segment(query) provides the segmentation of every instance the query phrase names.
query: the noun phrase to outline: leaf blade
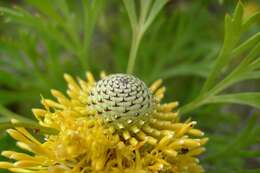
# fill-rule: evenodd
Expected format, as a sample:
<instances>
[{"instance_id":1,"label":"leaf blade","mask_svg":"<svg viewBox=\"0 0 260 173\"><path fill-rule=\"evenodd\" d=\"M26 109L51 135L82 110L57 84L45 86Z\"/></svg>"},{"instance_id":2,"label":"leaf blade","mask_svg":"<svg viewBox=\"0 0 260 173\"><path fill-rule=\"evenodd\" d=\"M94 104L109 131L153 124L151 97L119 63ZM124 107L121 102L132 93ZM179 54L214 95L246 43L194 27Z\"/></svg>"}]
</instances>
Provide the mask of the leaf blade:
<instances>
[{"instance_id":1,"label":"leaf blade","mask_svg":"<svg viewBox=\"0 0 260 173\"><path fill-rule=\"evenodd\" d=\"M134 29L137 24L137 17L135 3L133 0L123 0L123 2L127 11L129 19L130 19L131 26L133 30L134 30Z\"/></svg>"},{"instance_id":2,"label":"leaf blade","mask_svg":"<svg viewBox=\"0 0 260 173\"><path fill-rule=\"evenodd\" d=\"M151 24L155 18L164 6L168 1L169 0L155 0L154 4L153 4L150 12L146 21L144 25L143 30L146 31L147 29Z\"/></svg>"},{"instance_id":3,"label":"leaf blade","mask_svg":"<svg viewBox=\"0 0 260 173\"><path fill-rule=\"evenodd\" d=\"M227 94L224 95L214 96L207 100L207 103L231 103L247 105L260 109L260 92L247 92L243 93Z\"/></svg>"}]
</instances>

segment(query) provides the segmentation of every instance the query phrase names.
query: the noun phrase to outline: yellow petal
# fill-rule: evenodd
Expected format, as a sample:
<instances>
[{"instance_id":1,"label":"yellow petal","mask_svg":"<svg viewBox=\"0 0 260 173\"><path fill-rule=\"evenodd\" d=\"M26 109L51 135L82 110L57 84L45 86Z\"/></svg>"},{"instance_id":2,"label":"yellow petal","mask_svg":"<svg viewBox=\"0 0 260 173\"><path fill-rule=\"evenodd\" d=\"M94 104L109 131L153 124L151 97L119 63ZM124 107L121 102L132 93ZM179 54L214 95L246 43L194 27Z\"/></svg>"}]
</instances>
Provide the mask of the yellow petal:
<instances>
[{"instance_id":1,"label":"yellow petal","mask_svg":"<svg viewBox=\"0 0 260 173\"><path fill-rule=\"evenodd\" d=\"M160 79L156 80L150 87L151 88L149 88L152 93L153 93L159 88L162 83L162 80Z\"/></svg>"},{"instance_id":2,"label":"yellow petal","mask_svg":"<svg viewBox=\"0 0 260 173\"><path fill-rule=\"evenodd\" d=\"M0 168L4 169L8 169L13 167L13 164L8 162L0 162Z\"/></svg>"}]
</instances>

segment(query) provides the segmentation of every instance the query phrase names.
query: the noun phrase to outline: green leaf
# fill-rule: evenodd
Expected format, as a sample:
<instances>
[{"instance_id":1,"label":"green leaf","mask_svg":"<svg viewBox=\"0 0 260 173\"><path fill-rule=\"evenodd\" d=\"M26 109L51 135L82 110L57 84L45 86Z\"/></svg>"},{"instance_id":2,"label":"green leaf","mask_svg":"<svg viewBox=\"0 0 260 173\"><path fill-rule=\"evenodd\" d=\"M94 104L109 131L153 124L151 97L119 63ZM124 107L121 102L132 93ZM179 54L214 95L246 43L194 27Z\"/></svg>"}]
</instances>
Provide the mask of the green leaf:
<instances>
[{"instance_id":1,"label":"green leaf","mask_svg":"<svg viewBox=\"0 0 260 173\"><path fill-rule=\"evenodd\" d=\"M223 46L215 62L215 64L212 70L209 75L209 76L204 85L202 89L201 93L203 93L209 90L215 84L217 79L220 75L223 69L227 66L230 61L232 57L231 54L234 47L238 42L241 36L242 29L242 25L243 21L242 22L243 12L243 6L241 2L240 1L237 5L235 10L232 16L228 15L225 16L225 30L224 41Z\"/></svg>"},{"instance_id":2,"label":"green leaf","mask_svg":"<svg viewBox=\"0 0 260 173\"><path fill-rule=\"evenodd\" d=\"M256 13L250 16L246 19L244 20L243 25L243 30L247 30L250 26L260 18L260 12L256 12Z\"/></svg>"},{"instance_id":3,"label":"green leaf","mask_svg":"<svg viewBox=\"0 0 260 173\"><path fill-rule=\"evenodd\" d=\"M243 16L244 12L243 3L242 5L241 1L239 1L234 12L233 17L234 25L234 29L237 29L241 27L242 21L241 23Z\"/></svg>"},{"instance_id":4,"label":"green leaf","mask_svg":"<svg viewBox=\"0 0 260 173\"><path fill-rule=\"evenodd\" d=\"M68 50L74 52L75 48L75 47L71 42L71 41L67 39L67 35L63 32L59 30L56 26L47 22L47 20L44 20L44 18L38 16L34 16L32 15L27 11L23 9L18 7L14 10L6 8L0 7L0 11L4 12L7 16L11 18L11 21L15 22L34 29L41 33L45 36L47 36L51 38L64 47Z\"/></svg>"},{"instance_id":5,"label":"green leaf","mask_svg":"<svg viewBox=\"0 0 260 173\"><path fill-rule=\"evenodd\" d=\"M0 6L0 11L4 14L8 14L12 16L21 17L23 17L23 14L15 10L9 8L1 7Z\"/></svg>"},{"instance_id":6,"label":"green leaf","mask_svg":"<svg viewBox=\"0 0 260 173\"><path fill-rule=\"evenodd\" d=\"M222 91L228 87L236 83L241 81L243 77L243 74L253 71L257 67L253 67L259 65L256 63L260 60L257 59L257 57L260 51L260 42L259 41L253 48L237 67L220 82L212 89L215 90L215 93L218 93ZM254 64L255 63L257 64Z\"/></svg>"},{"instance_id":7,"label":"green leaf","mask_svg":"<svg viewBox=\"0 0 260 173\"><path fill-rule=\"evenodd\" d=\"M216 96L214 96L210 98L205 102L209 103L229 103L242 104L252 106L258 108L260 108L260 92L248 92L246 93L228 94Z\"/></svg>"},{"instance_id":8,"label":"green leaf","mask_svg":"<svg viewBox=\"0 0 260 173\"><path fill-rule=\"evenodd\" d=\"M148 30L147 29L151 24L155 18L164 6L168 1L169 0L155 0L155 2L154 2L150 12L143 28L144 31Z\"/></svg>"},{"instance_id":9,"label":"green leaf","mask_svg":"<svg viewBox=\"0 0 260 173\"><path fill-rule=\"evenodd\" d=\"M42 13L49 17L51 17L56 21L62 23L63 20L62 20L61 16L57 13L57 9L55 10L53 3L52 3L48 0L42 1L30 0L26 0L27 3L33 6Z\"/></svg>"},{"instance_id":10,"label":"green leaf","mask_svg":"<svg viewBox=\"0 0 260 173\"><path fill-rule=\"evenodd\" d=\"M68 4L67 0L55 0L57 1L52 1L49 3L55 3L55 6L59 9L61 9L59 10L63 13L64 17L68 19L71 15L71 14ZM44 1L43 3L45 3Z\"/></svg>"},{"instance_id":11,"label":"green leaf","mask_svg":"<svg viewBox=\"0 0 260 173\"><path fill-rule=\"evenodd\" d=\"M260 32L259 32L255 34L248 39L232 51L232 57L235 57L241 54L250 48L254 46L259 42L260 42Z\"/></svg>"},{"instance_id":12,"label":"green leaf","mask_svg":"<svg viewBox=\"0 0 260 173\"><path fill-rule=\"evenodd\" d=\"M253 69L250 71L257 72L254 70L258 70L260 67L260 55L259 57L254 60L256 61L251 62L249 66L250 69Z\"/></svg>"},{"instance_id":13,"label":"green leaf","mask_svg":"<svg viewBox=\"0 0 260 173\"><path fill-rule=\"evenodd\" d=\"M135 1L131 0L123 0L124 4L128 14L130 21L132 29L134 30L134 29L138 22L137 21L137 17L136 10Z\"/></svg>"},{"instance_id":14,"label":"green leaf","mask_svg":"<svg viewBox=\"0 0 260 173\"><path fill-rule=\"evenodd\" d=\"M258 42L252 49L240 64L239 66L244 65L249 65L249 63L253 63L251 62L258 58L259 57L260 49L260 42Z\"/></svg>"},{"instance_id":15,"label":"green leaf","mask_svg":"<svg viewBox=\"0 0 260 173\"><path fill-rule=\"evenodd\" d=\"M210 70L210 66L209 66L208 62L204 63L200 63L188 64L184 64L176 65L175 67L168 70L162 71L158 77L165 78L163 79L175 76L186 76L188 75L193 76L197 76L205 78L207 77Z\"/></svg>"},{"instance_id":16,"label":"green leaf","mask_svg":"<svg viewBox=\"0 0 260 173\"><path fill-rule=\"evenodd\" d=\"M238 77L240 78L236 81L238 82L246 80L259 79L260 77L260 71L252 71L254 72L249 72L245 73Z\"/></svg>"},{"instance_id":17,"label":"green leaf","mask_svg":"<svg viewBox=\"0 0 260 173\"><path fill-rule=\"evenodd\" d=\"M150 6L152 2L152 0L142 0L140 1L141 5L141 9L140 20L141 23L144 23L147 17L147 15L149 11Z\"/></svg>"},{"instance_id":18,"label":"green leaf","mask_svg":"<svg viewBox=\"0 0 260 173\"><path fill-rule=\"evenodd\" d=\"M219 75L222 70L226 65L229 61L230 57L229 56L230 52L229 52L231 48L229 38L228 36L230 31L231 20L232 20L230 16L228 15L226 15L225 20L225 31L224 42L219 54L215 61L214 65L206 81L203 86L201 93L203 93L209 90L214 84Z\"/></svg>"},{"instance_id":19,"label":"green leaf","mask_svg":"<svg viewBox=\"0 0 260 173\"><path fill-rule=\"evenodd\" d=\"M84 69L89 69L89 62L91 39L94 31L98 16L101 12L104 6L105 2L104 0L97 0L93 1L83 0L83 6L84 10L83 11L84 15L83 22L84 35L83 42L83 46L79 46L78 55L78 57L80 60Z\"/></svg>"}]
</instances>

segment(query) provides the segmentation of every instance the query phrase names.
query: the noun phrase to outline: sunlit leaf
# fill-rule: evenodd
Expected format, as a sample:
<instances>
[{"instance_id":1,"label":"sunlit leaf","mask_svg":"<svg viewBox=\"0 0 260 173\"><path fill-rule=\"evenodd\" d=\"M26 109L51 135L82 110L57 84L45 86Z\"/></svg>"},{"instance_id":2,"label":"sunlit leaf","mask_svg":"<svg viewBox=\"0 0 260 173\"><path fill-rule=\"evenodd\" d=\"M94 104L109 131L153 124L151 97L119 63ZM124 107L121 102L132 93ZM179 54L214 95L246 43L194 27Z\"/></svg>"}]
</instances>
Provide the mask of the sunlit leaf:
<instances>
[{"instance_id":1,"label":"sunlit leaf","mask_svg":"<svg viewBox=\"0 0 260 173\"><path fill-rule=\"evenodd\" d=\"M153 5L152 6L151 10L146 21L144 26L144 30L148 30L147 29L151 24L160 11L163 7L168 1L169 0L155 0Z\"/></svg>"},{"instance_id":2,"label":"sunlit leaf","mask_svg":"<svg viewBox=\"0 0 260 173\"><path fill-rule=\"evenodd\" d=\"M137 24L137 18L136 9L135 2L132 0L123 0L124 4L129 16L130 22L133 29Z\"/></svg>"},{"instance_id":3,"label":"sunlit leaf","mask_svg":"<svg viewBox=\"0 0 260 173\"><path fill-rule=\"evenodd\" d=\"M207 77L210 70L210 67L207 62L206 64L203 63L199 63L195 64L195 63L193 64L184 64L178 65L173 68L168 70L162 71L158 77L167 78L177 76L197 76L205 78Z\"/></svg>"},{"instance_id":4,"label":"sunlit leaf","mask_svg":"<svg viewBox=\"0 0 260 173\"><path fill-rule=\"evenodd\" d=\"M206 103L228 103L243 104L251 106L258 108L260 108L260 92L248 92L246 93L229 94L221 95L212 97L206 101L208 102Z\"/></svg>"}]
</instances>

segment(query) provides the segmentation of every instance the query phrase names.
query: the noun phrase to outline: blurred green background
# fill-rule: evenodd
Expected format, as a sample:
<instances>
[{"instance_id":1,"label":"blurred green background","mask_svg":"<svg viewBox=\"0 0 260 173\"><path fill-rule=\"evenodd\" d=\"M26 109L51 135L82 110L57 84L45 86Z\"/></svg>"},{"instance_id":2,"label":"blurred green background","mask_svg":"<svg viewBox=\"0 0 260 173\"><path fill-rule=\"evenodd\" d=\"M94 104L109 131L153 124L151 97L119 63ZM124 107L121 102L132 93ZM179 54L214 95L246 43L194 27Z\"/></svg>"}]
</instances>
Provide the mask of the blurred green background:
<instances>
[{"instance_id":1,"label":"blurred green background","mask_svg":"<svg viewBox=\"0 0 260 173\"><path fill-rule=\"evenodd\" d=\"M122 2L117 0L106 1L91 9L83 5L81 0L57 0L53 1L49 0L44 1L32 0L0 0L0 6L5 8L0 10L0 104L14 112L32 118L31 108L40 106L40 94L46 97L51 97L50 89L66 90L66 85L63 79L63 73L68 73L83 78L86 70L93 72L97 78L99 73L102 69L108 73L125 73L127 65L131 40L131 29L126 10ZM213 66L214 62L223 43L224 27L224 17L226 13L232 13L238 1L196 0L170 0L156 18L144 36L139 49L134 74L149 84L159 78L163 79L167 89L164 101L178 100L182 106L188 103L198 95ZM260 114L259 110L248 106L224 104L212 104L206 106L202 106L182 116L183 119L191 117L198 122L198 127L202 129L210 139L207 145L207 152L202 156L201 161L207 172L225 173L234 172L260 172L260 134L259 117L252 114ZM260 81L256 79L240 83L228 88L226 92L231 93L243 91L259 91ZM0 150L9 149L17 149L14 142L4 131L0 124L1 133L0 140ZM245 15L249 15L260 9L260 0L244 1ZM241 39L245 40L253 33L260 32L260 18ZM229 66L234 67L240 59L231 62ZM6 12L6 7L13 10Z\"/></svg>"}]
</instances>

